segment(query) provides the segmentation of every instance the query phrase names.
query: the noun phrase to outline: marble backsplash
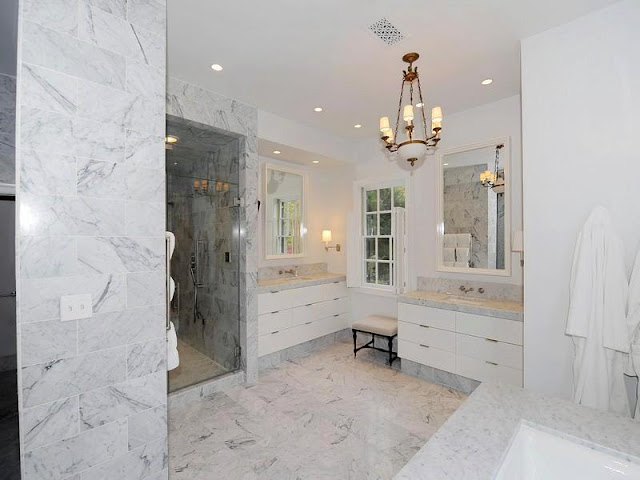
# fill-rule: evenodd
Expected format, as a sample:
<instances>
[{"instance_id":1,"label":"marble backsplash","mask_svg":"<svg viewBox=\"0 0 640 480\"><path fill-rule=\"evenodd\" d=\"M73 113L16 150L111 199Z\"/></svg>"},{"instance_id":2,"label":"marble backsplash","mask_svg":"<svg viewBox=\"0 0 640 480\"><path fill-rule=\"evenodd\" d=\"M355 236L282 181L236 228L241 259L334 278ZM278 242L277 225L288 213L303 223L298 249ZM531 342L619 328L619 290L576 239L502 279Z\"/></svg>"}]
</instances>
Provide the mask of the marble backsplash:
<instances>
[{"instance_id":1,"label":"marble backsplash","mask_svg":"<svg viewBox=\"0 0 640 480\"><path fill-rule=\"evenodd\" d=\"M298 276L302 276L328 272L328 263L313 263L311 264L296 264L259 268L258 273L258 281L268 280L292 275L279 272L292 269L298 269Z\"/></svg>"},{"instance_id":2,"label":"marble backsplash","mask_svg":"<svg viewBox=\"0 0 640 480\"><path fill-rule=\"evenodd\" d=\"M463 284L466 288L473 288L473 290L465 294L465 296L477 298L483 298L508 301L523 302L523 285L515 285L485 282L481 281L454 279L435 277L423 277L419 276L417 284L418 290L435 292L440 293L456 293L463 294L459 289ZM479 288L483 288L485 293L478 293Z\"/></svg>"}]
</instances>

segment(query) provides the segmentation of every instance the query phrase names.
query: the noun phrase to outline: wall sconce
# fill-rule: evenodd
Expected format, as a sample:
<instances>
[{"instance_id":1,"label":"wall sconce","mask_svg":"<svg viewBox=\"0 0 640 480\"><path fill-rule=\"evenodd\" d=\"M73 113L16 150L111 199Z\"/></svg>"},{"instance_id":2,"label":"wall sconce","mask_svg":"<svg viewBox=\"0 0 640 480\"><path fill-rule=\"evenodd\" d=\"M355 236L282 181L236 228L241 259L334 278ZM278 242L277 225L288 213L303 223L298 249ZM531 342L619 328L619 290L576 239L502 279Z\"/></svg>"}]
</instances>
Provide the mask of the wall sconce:
<instances>
[{"instance_id":1,"label":"wall sconce","mask_svg":"<svg viewBox=\"0 0 640 480\"><path fill-rule=\"evenodd\" d=\"M322 241L325 242L325 250L328 252L330 248L335 248L337 252L341 252L341 247L339 243L334 246L330 246L329 244L332 240L332 231L330 230L323 230L322 233Z\"/></svg>"},{"instance_id":2,"label":"wall sconce","mask_svg":"<svg viewBox=\"0 0 640 480\"><path fill-rule=\"evenodd\" d=\"M524 253L523 230L513 232L512 243L512 252L520 252L520 260L521 266L524 266L524 256L523 258Z\"/></svg>"}]
</instances>

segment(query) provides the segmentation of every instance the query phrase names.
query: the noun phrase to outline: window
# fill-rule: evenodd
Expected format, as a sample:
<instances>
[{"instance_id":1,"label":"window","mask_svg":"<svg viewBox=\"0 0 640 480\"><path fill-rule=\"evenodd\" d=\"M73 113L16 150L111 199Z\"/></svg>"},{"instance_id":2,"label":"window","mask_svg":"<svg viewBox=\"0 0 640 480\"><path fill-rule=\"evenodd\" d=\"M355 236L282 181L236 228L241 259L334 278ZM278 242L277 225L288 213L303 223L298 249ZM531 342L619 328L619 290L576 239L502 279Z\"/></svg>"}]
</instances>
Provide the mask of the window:
<instances>
[{"instance_id":1,"label":"window","mask_svg":"<svg viewBox=\"0 0 640 480\"><path fill-rule=\"evenodd\" d=\"M363 264L363 273L362 278L363 285L389 289L394 288L394 271L395 267L394 250L394 235L392 211L394 207L405 207L405 188L403 184L395 184L373 187L366 187L362 189L362 196L363 214L362 218Z\"/></svg>"}]
</instances>

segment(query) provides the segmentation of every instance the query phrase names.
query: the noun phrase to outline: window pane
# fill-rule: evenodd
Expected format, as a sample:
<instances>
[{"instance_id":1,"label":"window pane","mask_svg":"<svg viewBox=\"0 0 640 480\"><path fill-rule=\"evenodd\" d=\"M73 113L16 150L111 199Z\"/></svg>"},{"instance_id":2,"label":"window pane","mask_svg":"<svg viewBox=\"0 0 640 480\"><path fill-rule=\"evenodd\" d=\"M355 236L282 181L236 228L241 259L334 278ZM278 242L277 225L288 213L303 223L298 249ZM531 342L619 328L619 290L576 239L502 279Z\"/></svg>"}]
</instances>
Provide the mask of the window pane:
<instances>
[{"instance_id":1,"label":"window pane","mask_svg":"<svg viewBox=\"0 0 640 480\"><path fill-rule=\"evenodd\" d=\"M387 188L385 189L381 189L380 192L380 206L379 210L382 211L387 210L391 210L391 188Z\"/></svg>"},{"instance_id":2,"label":"window pane","mask_svg":"<svg viewBox=\"0 0 640 480\"><path fill-rule=\"evenodd\" d=\"M367 238L366 241L366 258L369 259L376 259L375 239L373 238Z\"/></svg>"},{"instance_id":3,"label":"window pane","mask_svg":"<svg viewBox=\"0 0 640 480\"><path fill-rule=\"evenodd\" d=\"M377 214L367 214L367 220L366 235L371 236L377 235L378 233L377 220Z\"/></svg>"},{"instance_id":4,"label":"window pane","mask_svg":"<svg viewBox=\"0 0 640 480\"><path fill-rule=\"evenodd\" d=\"M393 191L394 201L394 206L397 207L405 207L405 187L403 186L397 186L399 187L394 187Z\"/></svg>"},{"instance_id":5,"label":"window pane","mask_svg":"<svg viewBox=\"0 0 640 480\"><path fill-rule=\"evenodd\" d=\"M390 260L390 239L386 238L378 238L378 259L383 260Z\"/></svg>"},{"instance_id":6,"label":"window pane","mask_svg":"<svg viewBox=\"0 0 640 480\"><path fill-rule=\"evenodd\" d=\"M385 214L380 214L380 235L391 235L391 213L383 213Z\"/></svg>"},{"instance_id":7,"label":"window pane","mask_svg":"<svg viewBox=\"0 0 640 480\"><path fill-rule=\"evenodd\" d=\"M390 285L390 263L378 263L378 284L383 285Z\"/></svg>"},{"instance_id":8,"label":"window pane","mask_svg":"<svg viewBox=\"0 0 640 480\"><path fill-rule=\"evenodd\" d=\"M366 197L367 211L369 212L373 211L377 211L377 190L366 191Z\"/></svg>"},{"instance_id":9,"label":"window pane","mask_svg":"<svg viewBox=\"0 0 640 480\"><path fill-rule=\"evenodd\" d=\"M366 282L368 283L375 284L376 282L376 262L367 262L366 265Z\"/></svg>"}]
</instances>

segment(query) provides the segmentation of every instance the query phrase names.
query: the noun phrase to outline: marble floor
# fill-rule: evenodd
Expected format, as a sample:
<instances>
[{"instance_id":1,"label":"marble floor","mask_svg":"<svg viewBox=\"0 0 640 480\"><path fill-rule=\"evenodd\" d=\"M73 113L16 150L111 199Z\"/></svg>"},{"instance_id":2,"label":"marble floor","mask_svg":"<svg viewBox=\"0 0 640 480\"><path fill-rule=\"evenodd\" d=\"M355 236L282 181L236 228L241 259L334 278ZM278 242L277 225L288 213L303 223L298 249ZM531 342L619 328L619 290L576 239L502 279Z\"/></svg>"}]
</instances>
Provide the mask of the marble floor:
<instances>
[{"instance_id":1,"label":"marble floor","mask_svg":"<svg viewBox=\"0 0 640 480\"><path fill-rule=\"evenodd\" d=\"M234 386L192 405L171 409L169 413L170 480L332 479L391 479L460 405L467 398L464 394L410 376L370 360L363 354L354 359L351 344L346 342L332 345L260 372L259 382L252 386Z\"/></svg>"},{"instance_id":2,"label":"marble floor","mask_svg":"<svg viewBox=\"0 0 640 480\"><path fill-rule=\"evenodd\" d=\"M223 374L228 373L228 370L213 360L182 340L178 340L178 350L180 361L179 367L169 372L169 393L174 392L183 388L214 378Z\"/></svg>"}]
</instances>

